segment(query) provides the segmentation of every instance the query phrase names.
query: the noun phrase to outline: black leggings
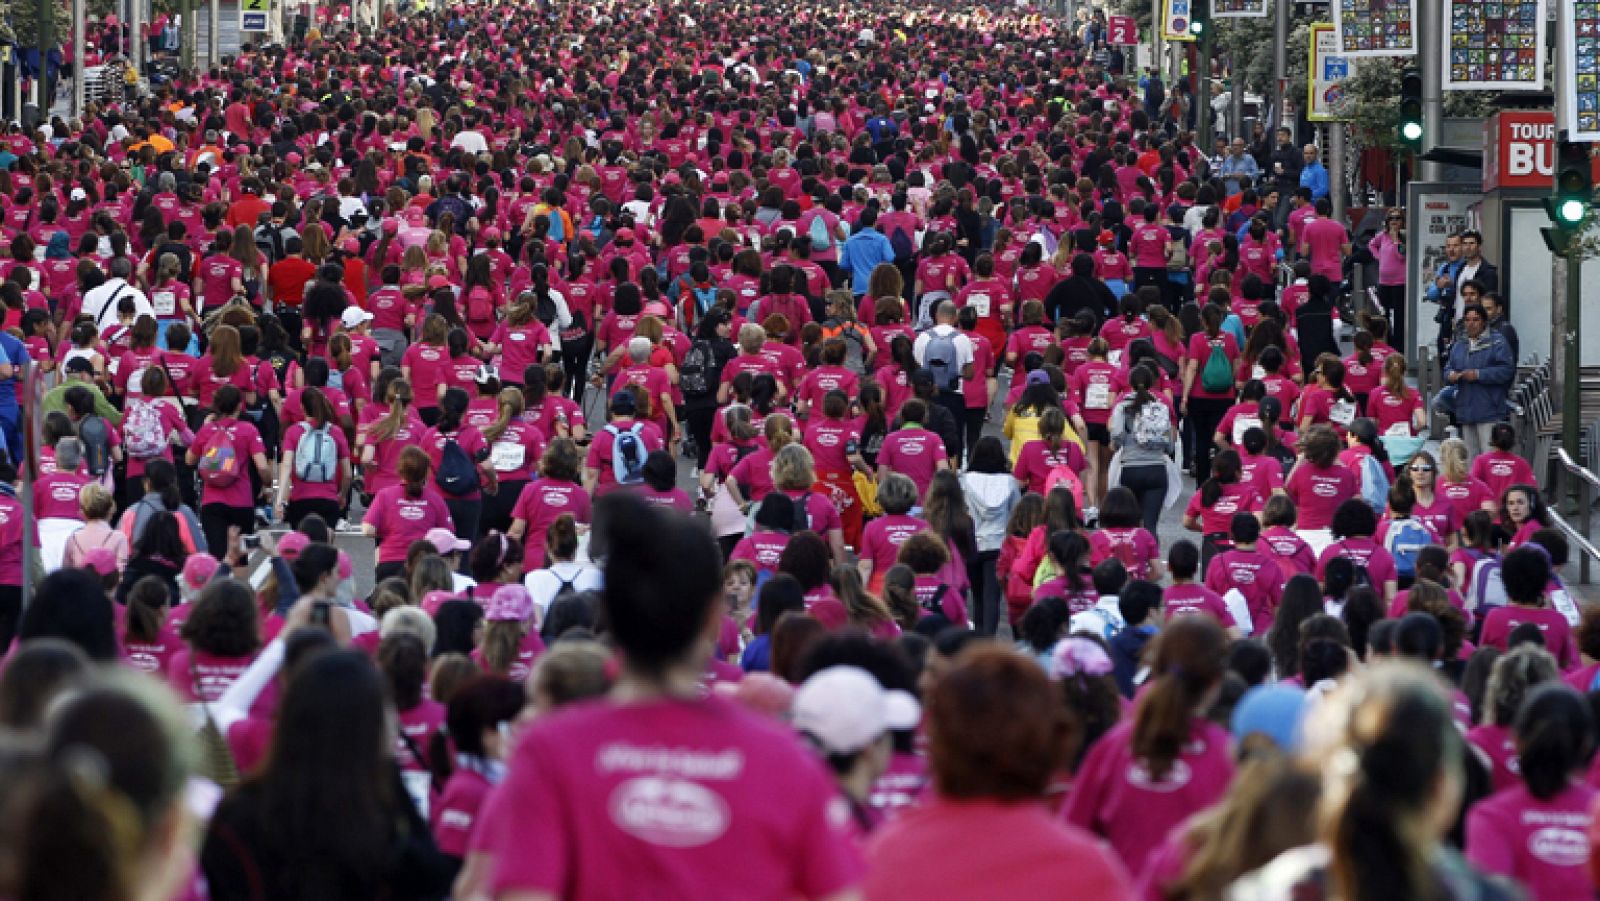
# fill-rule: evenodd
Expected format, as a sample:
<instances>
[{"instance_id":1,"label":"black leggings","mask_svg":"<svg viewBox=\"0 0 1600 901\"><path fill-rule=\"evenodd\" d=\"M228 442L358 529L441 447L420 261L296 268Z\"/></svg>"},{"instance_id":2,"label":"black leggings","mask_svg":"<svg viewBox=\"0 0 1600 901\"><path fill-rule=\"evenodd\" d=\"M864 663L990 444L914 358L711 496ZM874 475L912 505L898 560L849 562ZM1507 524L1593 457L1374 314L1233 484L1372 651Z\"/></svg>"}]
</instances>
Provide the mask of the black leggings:
<instances>
[{"instance_id":1,"label":"black leggings","mask_svg":"<svg viewBox=\"0 0 1600 901\"><path fill-rule=\"evenodd\" d=\"M522 491L530 482L526 479L510 481L500 481L495 494L484 494L482 500L481 527L485 533L490 530L497 530L503 533L509 529L511 523L513 510Z\"/></svg>"},{"instance_id":2,"label":"black leggings","mask_svg":"<svg viewBox=\"0 0 1600 901\"><path fill-rule=\"evenodd\" d=\"M446 498L446 506L450 513L458 537L475 544L478 538L484 505L482 499L473 499L469 500ZM462 572L466 572L465 568L467 555L463 555Z\"/></svg>"},{"instance_id":3,"label":"black leggings","mask_svg":"<svg viewBox=\"0 0 1600 901\"><path fill-rule=\"evenodd\" d=\"M285 507L285 522L292 528L297 529L302 520L308 515L315 514L322 518L330 530L334 529L341 518L343 509L339 501L326 499L304 499L289 502Z\"/></svg>"},{"instance_id":4,"label":"black leggings","mask_svg":"<svg viewBox=\"0 0 1600 901\"><path fill-rule=\"evenodd\" d=\"M588 366L594 343L593 335L586 335L582 338L562 342L561 363L565 373L567 386L573 400L581 407L585 390L588 384Z\"/></svg>"},{"instance_id":5,"label":"black leggings","mask_svg":"<svg viewBox=\"0 0 1600 901\"><path fill-rule=\"evenodd\" d=\"M211 503L201 506L199 518L209 552L220 559L227 554L228 546L228 532L230 527L238 527L242 534L255 534L255 510L251 507L236 507L221 503Z\"/></svg>"},{"instance_id":6,"label":"black leggings","mask_svg":"<svg viewBox=\"0 0 1600 901\"><path fill-rule=\"evenodd\" d=\"M687 407L685 415L688 433L693 440L697 451L696 465L700 470L705 468L711 448L711 437L718 409L715 405Z\"/></svg>"},{"instance_id":7,"label":"black leggings","mask_svg":"<svg viewBox=\"0 0 1600 901\"><path fill-rule=\"evenodd\" d=\"M1379 285L1377 289L1378 298L1390 325L1389 343L1403 353L1407 353L1408 349L1405 343L1406 285Z\"/></svg>"},{"instance_id":8,"label":"black leggings","mask_svg":"<svg viewBox=\"0 0 1600 901\"><path fill-rule=\"evenodd\" d=\"M1168 473L1166 465L1141 465L1122 468L1119 483L1133 492L1138 499L1141 507L1144 527L1153 535L1158 535L1160 518L1168 488Z\"/></svg>"},{"instance_id":9,"label":"black leggings","mask_svg":"<svg viewBox=\"0 0 1600 901\"><path fill-rule=\"evenodd\" d=\"M0 585L0 648L9 649L17 631L22 612L22 589L20 585ZM23 565L28 565L26 559Z\"/></svg>"},{"instance_id":10,"label":"black leggings","mask_svg":"<svg viewBox=\"0 0 1600 901\"><path fill-rule=\"evenodd\" d=\"M1213 437L1227 411L1235 402L1230 398L1204 398L1191 396L1188 402L1186 420L1191 431L1193 455L1193 474L1198 485L1210 478L1211 461L1215 448Z\"/></svg>"}]
</instances>

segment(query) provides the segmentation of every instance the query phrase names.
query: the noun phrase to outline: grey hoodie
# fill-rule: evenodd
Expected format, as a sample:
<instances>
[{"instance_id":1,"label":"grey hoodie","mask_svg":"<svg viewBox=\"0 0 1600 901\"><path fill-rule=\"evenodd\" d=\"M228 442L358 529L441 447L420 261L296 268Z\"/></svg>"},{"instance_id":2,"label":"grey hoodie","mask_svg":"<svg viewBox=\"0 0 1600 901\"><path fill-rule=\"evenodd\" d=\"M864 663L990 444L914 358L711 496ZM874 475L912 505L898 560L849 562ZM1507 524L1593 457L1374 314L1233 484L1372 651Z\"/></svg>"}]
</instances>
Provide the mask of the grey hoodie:
<instances>
[{"instance_id":1,"label":"grey hoodie","mask_svg":"<svg viewBox=\"0 0 1600 901\"><path fill-rule=\"evenodd\" d=\"M976 544L980 552L1000 550L1005 538L1007 522L1012 509L1021 496L1015 479L1010 473L992 474L967 472L961 477L967 508L974 521Z\"/></svg>"}]
</instances>

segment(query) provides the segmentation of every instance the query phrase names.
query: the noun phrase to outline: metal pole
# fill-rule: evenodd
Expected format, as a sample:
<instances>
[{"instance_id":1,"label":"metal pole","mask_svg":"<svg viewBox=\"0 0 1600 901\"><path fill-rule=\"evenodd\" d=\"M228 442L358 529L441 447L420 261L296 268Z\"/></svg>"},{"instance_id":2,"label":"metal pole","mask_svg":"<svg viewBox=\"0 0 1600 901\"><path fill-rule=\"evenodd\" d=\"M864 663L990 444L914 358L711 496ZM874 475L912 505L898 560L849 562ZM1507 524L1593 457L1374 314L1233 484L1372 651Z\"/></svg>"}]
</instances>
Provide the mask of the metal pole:
<instances>
[{"instance_id":1,"label":"metal pole","mask_svg":"<svg viewBox=\"0 0 1600 901\"><path fill-rule=\"evenodd\" d=\"M1420 68L1424 132L1420 153L1425 153L1440 143L1442 124L1442 59L1443 53L1442 36L1442 0L1419 0L1418 7L1419 22L1427 26L1418 28L1418 49L1417 64ZM1422 162L1421 177L1423 181L1439 181L1443 179L1443 165L1438 163Z\"/></svg>"},{"instance_id":2,"label":"metal pole","mask_svg":"<svg viewBox=\"0 0 1600 901\"><path fill-rule=\"evenodd\" d=\"M182 13L182 44L180 57L181 65L186 69L191 69L195 67L197 35L196 0L183 0Z\"/></svg>"},{"instance_id":3,"label":"metal pole","mask_svg":"<svg viewBox=\"0 0 1600 901\"><path fill-rule=\"evenodd\" d=\"M144 5L145 0L129 0L131 15L129 29L130 36L129 43L129 60L136 73L142 78L145 74L144 57L148 45L143 35L145 26Z\"/></svg>"},{"instance_id":4,"label":"metal pole","mask_svg":"<svg viewBox=\"0 0 1600 901\"><path fill-rule=\"evenodd\" d=\"M1335 122L1329 125L1329 164L1330 198L1333 218L1341 224L1345 224L1346 194L1345 190L1346 178L1346 148L1345 127L1343 123Z\"/></svg>"},{"instance_id":5,"label":"metal pole","mask_svg":"<svg viewBox=\"0 0 1600 901\"><path fill-rule=\"evenodd\" d=\"M40 0L37 6L39 45L39 73L36 82L35 96L40 121L46 124L49 120L53 98L50 91L49 64L49 50L56 46L58 39L54 32L54 12L51 0Z\"/></svg>"},{"instance_id":6,"label":"metal pole","mask_svg":"<svg viewBox=\"0 0 1600 901\"><path fill-rule=\"evenodd\" d=\"M86 0L72 0L74 61L71 111L74 118L82 117L85 104L86 82L85 68L86 18Z\"/></svg>"},{"instance_id":7,"label":"metal pole","mask_svg":"<svg viewBox=\"0 0 1600 901\"><path fill-rule=\"evenodd\" d=\"M214 67L220 64L220 0L210 0L208 12L208 47L207 58L209 66Z\"/></svg>"},{"instance_id":8,"label":"metal pole","mask_svg":"<svg viewBox=\"0 0 1600 901\"><path fill-rule=\"evenodd\" d=\"M1199 77L1195 101L1198 105L1196 112L1196 141L1201 154L1209 155L1208 147L1214 144L1211 126L1211 51L1212 47L1211 28L1208 27L1201 37L1197 62Z\"/></svg>"},{"instance_id":9,"label":"metal pole","mask_svg":"<svg viewBox=\"0 0 1600 901\"><path fill-rule=\"evenodd\" d=\"M1244 93L1242 72L1237 65L1238 61L1234 55L1230 54L1229 63L1232 86L1229 112L1228 131L1232 137L1248 138L1243 127L1243 107Z\"/></svg>"},{"instance_id":10,"label":"metal pole","mask_svg":"<svg viewBox=\"0 0 1600 901\"><path fill-rule=\"evenodd\" d=\"M1285 90L1284 91L1287 68L1287 46L1289 38L1289 25L1292 7L1290 0L1277 0L1275 5L1274 22L1273 99L1270 121L1267 126L1267 135L1273 147L1277 146L1276 131L1284 120Z\"/></svg>"},{"instance_id":11,"label":"metal pole","mask_svg":"<svg viewBox=\"0 0 1600 901\"><path fill-rule=\"evenodd\" d=\"M1565 303L1555 307L1552 347L1555 364L1561 373L1562 445L1573 460L1580 459L1581 378L1580 371L1581 354L1577 341L1581 319L1581 276L1582 256L1569 240L1567 252L1553 269L1553 277L1563 289ZM1571 60L1564 59L1558 51L1555 62L1556 84L1562 84L1562 78L1570 77ZM1563 121L1564 91L1555 91L1556 122ZM1552 193L1557 189L1553 178ZM1559 164L1554 175L1559 178Z\"/></svg>"}]
</instances>

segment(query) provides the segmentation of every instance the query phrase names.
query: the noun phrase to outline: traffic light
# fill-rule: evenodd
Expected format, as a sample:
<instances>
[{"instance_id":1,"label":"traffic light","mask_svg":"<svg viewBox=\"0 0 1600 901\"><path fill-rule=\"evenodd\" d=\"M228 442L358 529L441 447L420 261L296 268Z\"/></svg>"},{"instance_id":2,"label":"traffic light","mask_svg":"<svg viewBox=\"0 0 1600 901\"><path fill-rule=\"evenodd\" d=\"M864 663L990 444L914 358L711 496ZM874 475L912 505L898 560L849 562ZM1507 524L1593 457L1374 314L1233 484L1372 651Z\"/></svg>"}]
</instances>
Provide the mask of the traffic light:
<instances>
[{"instance_id":1,"label":"traffic light","mask_svg":"<svg viewBox=\"0 0 1600 901\"><path fill-rule=\"evenodd\" d=\"M1582 226L1591 205L1594 191L1589 144L1569 141L1564 132L1557 136L1556 147L1554 190L1551 196L1543 198L1542 202L1554 228L1541 229L1542 236L1553 253L1564 254L1573 237Z\"/></svg>"},{"instance_id":2,"label":"traffic light","mask_svg":"<svg viewBox=\"0 0 1600 901\"><path fill-rule=\"evenodd\" d=\"M1197 39L1204 38L1210 26L1211 16L1211 0L1192 0L1190 7L1190 33Z\"/></svg>"},{"instance_id":3,"label":"traffic light","mask_svg":"<svg viewBox=\"0 0 1600 901\"><path fill-rule=\"evenodd\" d=\"M1397 127L1398 137L1402 144L1414 152L1422 149L1424 132L1421 75L1417 69L1406 69L1402 76L1399 116Z\"/></svg>"}]
</instances>

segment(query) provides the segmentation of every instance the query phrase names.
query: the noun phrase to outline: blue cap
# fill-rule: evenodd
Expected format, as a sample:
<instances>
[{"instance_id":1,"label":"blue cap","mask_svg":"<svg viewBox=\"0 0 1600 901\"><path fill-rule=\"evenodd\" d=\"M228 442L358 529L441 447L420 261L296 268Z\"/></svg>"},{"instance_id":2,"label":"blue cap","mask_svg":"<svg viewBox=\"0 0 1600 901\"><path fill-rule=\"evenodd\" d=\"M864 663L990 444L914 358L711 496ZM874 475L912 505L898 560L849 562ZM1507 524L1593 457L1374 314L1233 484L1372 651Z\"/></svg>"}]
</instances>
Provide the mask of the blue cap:
<instances>
[{"instance_id":1,"label":"blue cap","mask_svg":"<svg viewBox=\"0 0 1600 901\"><path fill-rule=\"evenodd\" d=\"M1253 734L1260 733L1271 739L1283 752L1291 753L1298 749L1306 695L1302 689L1288 685L1279 684L1258 686L1248 691L1235 706L1230 723L1232 736L1237 745Z\"/></svg>"}]
</instances>

